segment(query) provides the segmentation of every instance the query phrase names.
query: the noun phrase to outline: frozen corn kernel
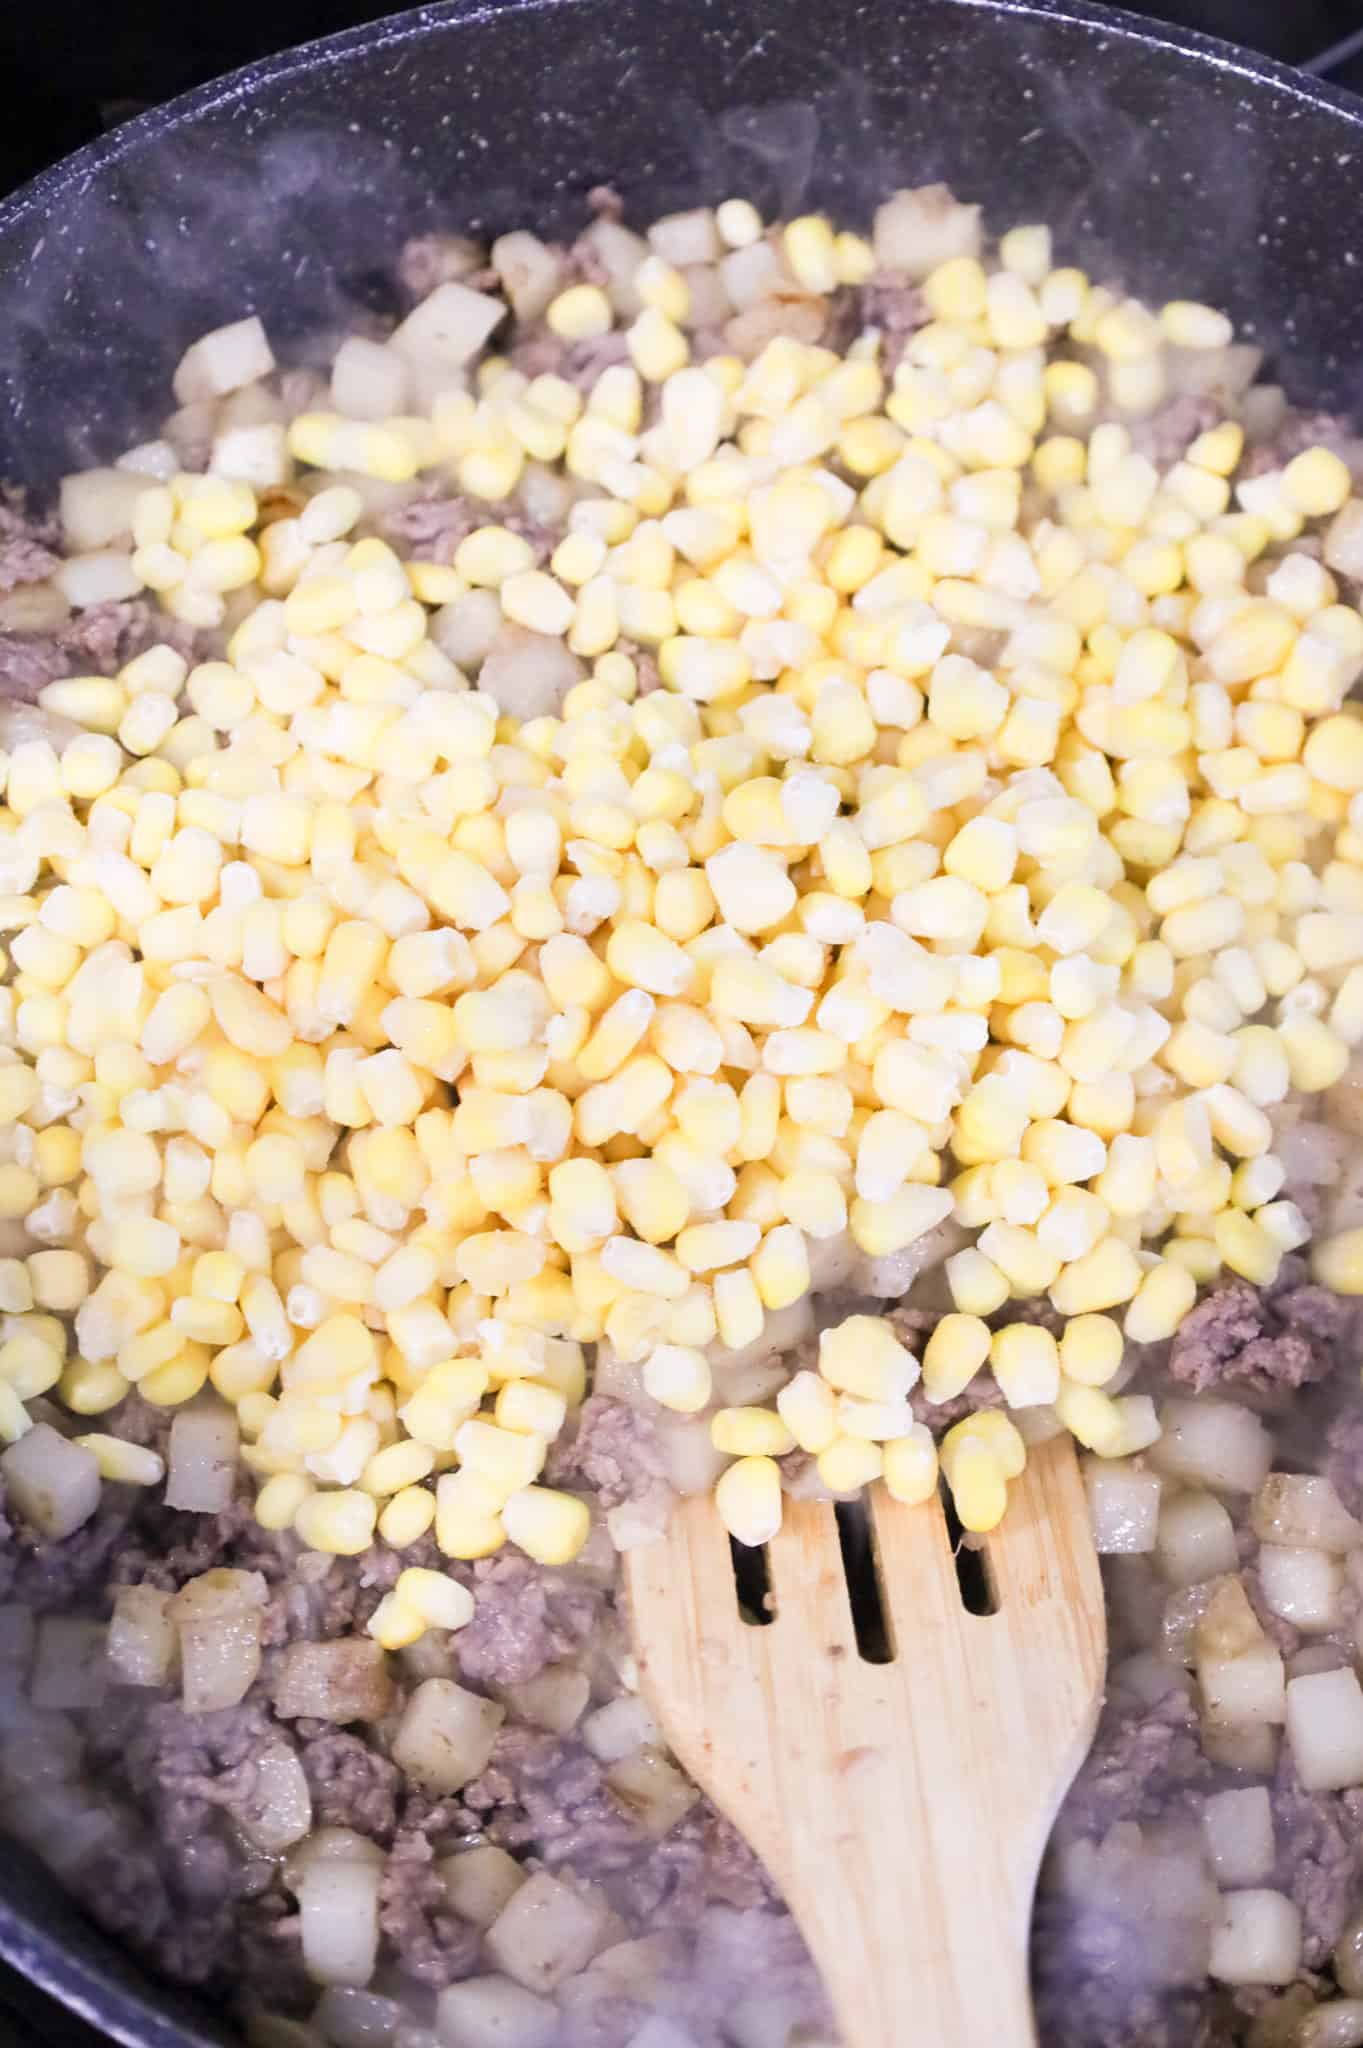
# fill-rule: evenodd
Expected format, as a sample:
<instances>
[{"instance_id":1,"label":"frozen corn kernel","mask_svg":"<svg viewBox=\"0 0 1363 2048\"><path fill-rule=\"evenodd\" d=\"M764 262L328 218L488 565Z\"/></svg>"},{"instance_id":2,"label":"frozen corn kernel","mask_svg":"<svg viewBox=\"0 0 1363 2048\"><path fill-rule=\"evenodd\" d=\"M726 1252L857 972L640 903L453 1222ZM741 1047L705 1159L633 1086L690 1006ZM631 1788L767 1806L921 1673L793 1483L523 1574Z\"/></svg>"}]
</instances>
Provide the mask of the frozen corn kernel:
<instances>
[{"instance_id":1,"label":"frozen corn kernel","mask_svg":"<svg viewBox=\"0 0 1363 2048\"><path fill-rule=\"evenodd\" d=\"M653 1349L644 1362L643 1383L648 1394L661 1405L683 1414L697 1414L710 1403L712 1384L711 1369L703 1351L693 1347L675 1344L662 1344Z\"/></svg>"},{"instance_id":2,"label":"frozen corn kernel","mask_svg":"<svg viewBox=\"0 0 1363 2048\"><path fill-rule=\"evenodd\" d=\"M759 1547L770 1541L780 1529L782 1518L782 1498L779 1467L773 1458L766 1456L741 1457L722 1474L715 1488L716 1507L726 1530L737 1541L751 1547Z\"/></svg>"},{"instance_id":3,"label":"frozen corn kernel","mask_svg":"<svg viewBox=\"0 0 1363 2048\"><path fill-rule=\"evenodd\" d=\"M978 1436L966 1436L953 1442L944 1441L939 1453L945 1477L957 1515L963 1527L973 1533L986 1533L999 1525L1007 1508L1007 1483L1002 1467L992 1448Z\"/></svg>"},{"instance_id":4,"label":"frozen corn kernel","mask_svg":"<svg viewBox=\"0 0 1363 2048\"><path fill-rule=\"evenodd\" d=\"M313 1494L298 1505L294 1526L301 1540L310 1548L336 1555L358 1555L372 1544L377 1516L376 1502L371 1495L356 1489L339 1489Z\"/></svg>"},{"instance_id":5,"label":"frozen corn kernel","mask_svg":"<svg viewBox=\"0 0 1363 2048\"><path fill-rule=\"evenodd\" d=\"M996 1331L991 1341L990 1362L994 1377L1009 1406L1015 1408L1049 1404L1053 1399L1059 1382L1060 1368L1057 1341L1051 1332L1038 1325L1015 1323Z\"/></svg>"},{"instance_id":6,"label":"frozen corn kernel","mask_svg":"<svg viewBox=\"0 0 1363 2048\"><path fill-rule=\"evenodd\" d=\"M990 1355L992 1336L988 1326L979 1315L953 1313L942 1316L935 1325L924 1350L922 1362L922 1386L924 1395L930 1403L945 1403L962 1393Z\"/></svg>"},{"instance_id":7,"label":"frozen corn kernel","mask_svg":"<svg viewBox=\"0 0 1363 2048\"><path fill-rule=\"evenodd\" d=\"M779 1413L755 1406L722 1409L713 1416L710 1427L711 1440L716 1450L735 1457L778 1457L795 1448L795 1440Z\"/></svg>"}]
</instances>

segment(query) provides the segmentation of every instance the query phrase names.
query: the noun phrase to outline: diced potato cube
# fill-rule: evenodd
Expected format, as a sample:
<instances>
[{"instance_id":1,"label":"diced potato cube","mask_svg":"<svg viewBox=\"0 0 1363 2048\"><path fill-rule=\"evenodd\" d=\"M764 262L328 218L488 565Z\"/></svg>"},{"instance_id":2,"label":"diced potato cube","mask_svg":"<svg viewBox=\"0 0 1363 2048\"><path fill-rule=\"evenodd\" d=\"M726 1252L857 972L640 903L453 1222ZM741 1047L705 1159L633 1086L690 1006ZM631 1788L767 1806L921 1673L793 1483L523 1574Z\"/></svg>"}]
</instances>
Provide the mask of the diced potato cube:
<instances>
[{"instance_id":1,"label":"diced potato cube","mask_svg":"<svg viewBox=\"0 0 1363 2048\"><path fill-rule=\"evenodd\" d=\"M508 310L503 301L452 281L441 284L416 306L390 337L389 344L405 361L427 372L434 370L456 373L477 354Z\"/></svg>"},{"instance_id":2,"label":"diced potato cube","mask_svg":"<svg viewBox=\"0 0 1363 2048\"><path fill-rule=\"evenodd\" d=\"M506 1711L502 1706L467 1690L451 1680L434 1678L421 1683L410 1697L392 1744L393 1761L426 1789L440 1795L456 1792L485 1769Z\"/></svg>"},{"instance_id":3,"label":"diced potato cube","mask_svg":"<svg viewBox=\"0 0 1363 2048\"><path fill-rule=\"evenodd\" d=\"M108 1661L118 1683L138 1687L161 1687L169 1681L178 1655L178 1634L168 1611L172 1595L148 1584L119 1588L108 1633Z\"/></svg>"},{"instance_id":4,"label":"diced potato cube","mask_svg":"<svg viewBox=\"0 0 1363 2048\"><path fill-rule=\"evenodd\" d=\"M1090 1516L1099 1555L1144 1554L1155 1549L1162 1485L1159 1475L1127 1461L1088 1458L1083 1461Z\"/></svg>"},{"instance_id":5,"label":"diced potato cube","mask_svg":"<svg viewBox=\"0 0 1363 2048\"><path fill-rule=\"evenodd\" d=\"M527 1882L527 1871L504 1849L489 1843L477 1845L441 1860L437 1867L453 1907L461 1917L476 1926L485 1928L492 1925L512 1897Z\"/></svg>"},{"instance_id":6,"label":"diced potato cube","mask_svg":"<svg viewBox=\"0 0 1363 2048\"><path fill-rule=\"evenodd\" d=\"M186 350L173 376L173 391L180 406L223 396L269 374L276 364L260 319L252 315L204 334Z\"/></svg>"},{"instance_id":7,"label":"diced potato cube","mask_svg":"<svg viewBox=\"0 0 1363 2048\"><path fill-rule=\"evenodd\" d=\"M1164 1433L1146 1454L1150 1463L1165 1475L1218 1492L1250 1493L1261 1485L1269 1470L1273 1444L1264 1423L1246 1407L1203 1394L1194 1398L1169 1399L1159 1410Z\"/></svg>"},{"instance_id":8,"label":"diced potato cube","mask_svg":"<svg viewBox=\"0 0 1363 2048\"><path fill-rule=\"evenodd\" d=\"M563 1736L576 1726L589 1702L591 1690L590 1681L585 1672L569 1663L549 1666L530 1680L503 1689L506 1701L523 1720Z\"/></svg>"},{"instance_id":9,"label":"diced potato cube","mask_svg":"<svg viewBox=\"0 0 1363 2048\"><path fill-rule=\"evenodd\" d=\"M377 1960L379 1937L379 1900L382 1866L366 1861L335 1861L315 1859L309 1863L298 1888L304 1969L315 1984L363 1987L372 1979Z\"/></svg>"},{"instance_id":10,"label":"diced potato cube","mask_svg":"<svg viewBox=\"0 0 1363 2048\"><path fill-rule=\"evenodd\" d=\"M648 1746L615 1763L605 1774L613 1795L627 1808L646 1832L660 1840L689 1812L699 1796L696 1788L659 1748Z\"/></svg>"},{"instance_id":11,"label":"diced potato cube","mask_svg":"<svg viewBox=\"0 0 1363 2048\"><path fill-rule=\"evenodd\" d=\"M1270 1610L1304 1633L1321 1633L1331 1629L1339 1622L1342 1579L1340 1563L1322 1550L1262 1544L1257 1562L1264 1599Z\"/></svg>"},{"instance_id":12,"label":"diced potato cube","mask_svg":"<svg viewBox=\"0 0 1363 2048\"><path fill-rule=\"evenodd\" d=\"M1363 1691L1353 1670L1343 1669L1296 1676L1286 1687L1287 1734L1298 1779L1306 1791L1315 1792L1341 1789L1363 1784Z\"/></svg>"},{"instance_id":13,"label":"diced potato cube","mask_svg":"<svg viewBox=\"0 0 1363 2048\"><path fill-rule=\"evenodd\" d=\"M1228 1893L1223 1897L1221 1918L1213 1933L1210 1974L1221 1982L1236 1984L1280 1985L1290 1982L1297 1973L1301 1955L1302 1934L1300 1913L1295 1903L1277 1890L1251 1889Z\"/></svg>"},{"instance_id":14,"label":"diced potato cube","mask_svg":"<svg viewBox=\"0 0 1363 2048\"><path fill-rule=\"evenodd\" d=\"M367 1637L346 1637L330 1641L293 1643L283 1651L275 1681L274 1708L282 1720L307 1716L341 1724L380 1721L392 1708L394 1695L385 1653L377 1642Z\"/></svg>"},{"instance_id":15,"label":"diced potato cube","mask_svg":"<svg viewBox=\"0 0 1363 2048\"><path fill-rule=\"evenodd\" d=\"M124 470L100 468L64 476L60 487L59 510L66 548L76 555L130 540L133 516L139 498L153 485L149 477Z\"/></svg>"},{"instance_id":16,"label":"diced potato cube","mask_svg":"<svg viewBox=\"0 0 1363 2048\"><path fill-rule=\"evenodd\" d=\"M1256 1884L1271 1873L1275 1858L1275 1843L1271 1804L1266 1786L1233 1788L1211 1795L1203 1809L1203 1830L1213 1874L1222 1889Z\"/></svg>"},{"instance_id":17,"label":"diced potato cube","mask_svg":"<svg viewBox=\"0 0 1363 2048\"><path fill-rule=\"evenodd\" d=\"M1363 1543L1363 1526L1345 1507L1331 1481L1322 1475L1271 1473L1260 1486L1251 1505L1251 1527L1262 1543L1313 1548L1333 1553L1344 1553Z\"/></svg>"},{"instance_id":18,"label":"diced potato cube","mask_svg":"<svg viewBox=\"0 0 1363 2048\"><path fill-rule=\"evenodd\" d=\"M566 1978L579 1972L613 1935L614 1923L608 1907L541 1870L519 1886L484 1936L487 1955L500 1970L528 1989L543 1995L553 1992Z\"/></svg>"},{"instance_id":19,"label":"diced potato cube","mask_svg":"<svg viewBox=\"0 0 1363 2048\"><path fill-rule=\"evenodd\" d=\"M548 2048L558 2031L558 2013L554 2003L533 1993L506 1976L492 1975L464 1980L441 1991L436 2007L436 2032L446 2048Z\"/></svg>"},{"instance_id":20,"label":"diced potato cube","mask_svg":"<svg viewBox=\"0 0 1363 2048\"><path fill-rule=\"evenodd\" d=\"M1205 1711L1210 1720L1231 1724L1254 1723L1280 1724L1285 1718L1283 1658L1277 1648L1266 1641L1234 1658L1199 1660L1198 1677Z\"/></svg>"},{"instance_id":21,"label":"diced potato cube","mask_svg":"<svg viewBox=\"0 0 1363 2048\"><path fill-rule=\"evenodd\" d=\"M640 1695L623 1694L593 1711L582 1724L583 1741L602 1763L613 1764L648 1744L658 1744L661 1739L660 1731L651 1711Z\"/></svg>"},{"instance_id":22,"label":"diced potato cube","mask_svg":"<svg viewBox=\"0 0 1363 2048\"><path fill-rule=\"evenodd\" d=\"M102 1492L98 1462L90 1451L69 1441L46 1423L38 1423L0 1456L0 1475L4 1480L12 1506L41 1536L59 1542L86 1523L97 1509Z\"/></svg>"},{"instance_id":23,"label":"diced potato cube","mask_svg":"<svg viewBox=\"0 0 1363 2048\"><path fill-rule=\"evenodd\" d=\"M1183 1492L1164 1502L1159 1517L1156 1550L1161 1573L1172 1586L1200 1583L1237 1569L1238 1557L1235 1532L1228 1510L1209 1492Z\"/></svg>"}]
</instances>

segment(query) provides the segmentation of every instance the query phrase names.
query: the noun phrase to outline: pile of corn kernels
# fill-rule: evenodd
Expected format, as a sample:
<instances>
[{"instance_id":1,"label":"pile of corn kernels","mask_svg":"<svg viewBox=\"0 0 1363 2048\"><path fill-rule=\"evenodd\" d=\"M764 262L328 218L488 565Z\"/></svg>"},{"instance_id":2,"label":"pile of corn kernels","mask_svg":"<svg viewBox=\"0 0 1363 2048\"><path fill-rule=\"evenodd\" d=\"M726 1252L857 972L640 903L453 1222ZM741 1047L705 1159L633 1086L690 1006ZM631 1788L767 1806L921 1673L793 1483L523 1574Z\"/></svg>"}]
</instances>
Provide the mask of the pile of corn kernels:
<instances>
[{"instance_id":1,"label":"pile of corn kernels","mask_svg":"<svg viewBox=\"0 0 1363 2048\"><path fill-rule=\"evenodd\" d=\"M1109 1392L1127 1341L1161 1341L1223 1271L1264 1285L1309 1233L1272 1151L1274 1105L1335 1084L1363 1036L1363 723L1346 694L1363 664L1363 618L1343 602L1309 525L1358 516L1345 463L1321 447L1239 485L1241 426L1217 424L1161 474L1111 412L1150 400L1163 350L1223 349L1230 323L1189 302L1151 311L1052 264L1046 230L1026 227L925 277L926 320L887 379L871 331L841 355L779 335L755 356L690 361L685 278L655 254L640 268L628 353L586 392L488 356L421 413L372 422L308 412L253 447L256 481L210 472L149 482L135 509L132 573L182 619L230 627L224 658L192 667L165 646L104 677L51 684L40 701L87 729L63 748L26 740L4 762L0 887L12 976L0 994L0 1208L43 1248L0 1262L0 1435L17 1439L44 1394L93 1422L86 1442L110 1478L155 1483L160 1461L96 1427L134 1389L164 1408L213 1392L235 1410L263 1524L335 1553L434 1537L449 1558L484 1557L509 1540L547 1563L571 1559L589 1533L584 1503L538 1480L600 1344L641 1367L648 1394L684 1415L711 1409L714 1347L743 1348L811 1288L811 1245L843 1237L878 1258L951 1227L947 1313L918 1360L874 1317L835 1327L772 1404L714 1411L719 1509L736 1537L761 1543L780 1525L782 1456L799 1447L839 1495L881 1478L901 1501L935 1493L940 1450L907 1397L947 1402L987 1369L1009 1408L1052 1415L1098 1455L1132 1454L1159 1433L1149 1401ZM331 475L439 481L491 506L512 494L527 460L562 468L578 493L547 569L492 510L445 567L360 536L364 495ZM582 672L555 708L517 716L474 688L431 635L432 616L477 594ZM1026 1451L1016 1424L994 1409L951 1430L939 1459L967 1527L993 1527ZM782 261L812 291L868 276L871 245L810 216L783 229ZM598 335L617 317L604 291L574 284L547 311L553 332ZM1324 1279L1363 1291L1363 1233L1317 1249ZM414 1606L388 1601L375 1626L395 1646L426 1625ZM1064 1333L999 1312L1047 1296ZM731 201L718 232L739 247L761 224ZM625 642L654 654L663 687L645 693Z\"/></svg>"}]
</instances>

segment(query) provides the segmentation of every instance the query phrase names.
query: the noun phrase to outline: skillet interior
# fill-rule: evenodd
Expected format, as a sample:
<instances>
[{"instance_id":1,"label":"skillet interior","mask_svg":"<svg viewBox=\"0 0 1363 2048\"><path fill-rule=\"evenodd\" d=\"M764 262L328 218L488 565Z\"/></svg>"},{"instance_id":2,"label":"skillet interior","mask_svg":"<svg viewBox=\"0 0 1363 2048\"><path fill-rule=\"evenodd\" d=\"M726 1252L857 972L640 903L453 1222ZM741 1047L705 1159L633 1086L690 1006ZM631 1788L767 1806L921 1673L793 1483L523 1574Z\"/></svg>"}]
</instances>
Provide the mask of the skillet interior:
<instances>
[{"instance_id":1,"label":"skillet interior","mask_svg":"<svg viewBox=\"0 0 1363 2048\"><path fill-rule=\"evenodd\" d=\"M1150 298L1189 292L1224 307L1271 350L1296 400L1363 407L1363 249L1363 118L1356 102L1269 63L1126 17L1032 0L915 0L911 12L877 0L826 8L767 0L511 0L483 6L452 0L261 63L140 119L31 184L0 212L0 476L37 484L127 446L155 417L177 355L196 333L255 308L279 345L352 324L357 307L384 304L383 276L404 236L428 226L575 228L590 185L617 182L640 218L742 191L776 215L814 204L857 218L895 186L941 179L985 205L994 223L1048 219L1064 254ZM46 1875L8 1846L0 1860L0 1953L117 2039L142 2048L195 2048L229 2039L213 2018L149 1985L67 1906Z\"/></svg>"}]
</instances>

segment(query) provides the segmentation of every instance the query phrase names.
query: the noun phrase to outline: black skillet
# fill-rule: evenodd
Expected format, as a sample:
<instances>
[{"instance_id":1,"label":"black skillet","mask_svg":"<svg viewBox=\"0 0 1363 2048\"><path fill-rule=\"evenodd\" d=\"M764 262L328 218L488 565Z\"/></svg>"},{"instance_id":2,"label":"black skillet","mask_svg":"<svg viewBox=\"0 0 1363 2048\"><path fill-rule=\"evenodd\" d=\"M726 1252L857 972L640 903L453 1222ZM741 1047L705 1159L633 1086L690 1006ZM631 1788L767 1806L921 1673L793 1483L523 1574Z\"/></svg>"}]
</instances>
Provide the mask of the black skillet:
<instances>
[{"instance_id":1,"label":"black skillet","mask_svg":"<svg viewBox=\"0 0 1363 2048\"><path fill-rule=\"evenodd\" d=\"M109 457L154 423L177 355L198 332L255 308L285 350L385 302L386 276L403 237L426 227L575 229L589 186L615 182L638 218L741 191L773 214L817 204L857 220L893 187L942 179L984 204L993 223L1049 219L1063 254L1144 295L1191 294L1225 307L1268 348L1295 400L1363 411L1363 109L1305 76L1199 37L1059 0L601 0L452 0L268 59L132 122L43 175L0 208L0 475L41 485L73 465ZM0 1851L0 1955L117 2041L139 2048L201 2048L233 2039L222 2017L151 1984L71 1910L39 1869L8 1847Z\"/></svg>"}]
</instances>

